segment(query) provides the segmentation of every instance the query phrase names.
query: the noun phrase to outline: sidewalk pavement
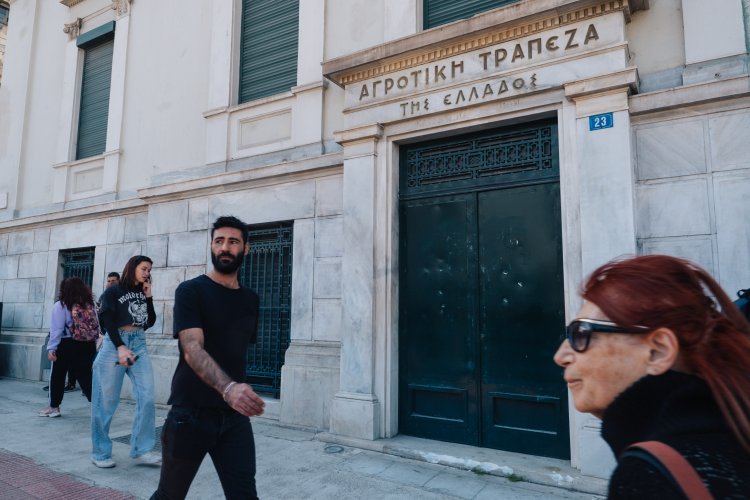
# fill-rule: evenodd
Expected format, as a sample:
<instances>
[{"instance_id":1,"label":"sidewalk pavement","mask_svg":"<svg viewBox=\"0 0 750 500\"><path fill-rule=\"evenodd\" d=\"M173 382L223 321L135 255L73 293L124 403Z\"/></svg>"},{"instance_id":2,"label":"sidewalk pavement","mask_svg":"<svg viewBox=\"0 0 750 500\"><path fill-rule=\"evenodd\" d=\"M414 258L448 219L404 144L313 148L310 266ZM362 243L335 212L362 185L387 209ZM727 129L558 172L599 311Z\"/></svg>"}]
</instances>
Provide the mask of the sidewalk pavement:
<instances>
[{"instance_id":1,"label":"sidewalk pavement","mask_svg":"<svg viewBox=\"0 0 750 500\"><path fill-rule=\"evenodd\" d=\"M543 498L598 499L605 493L605 481L582 476L562 461L404 437L374 441L348 440L322 433L286 427L269 418L253 418L258 466L256 477L259 495L262 499L478 499L505 499L526 500ZM113 420L110 434L114 441L113 457L118 466L111 469L99 469L90 463L90 431L89 404L79 391L66 393L61 408L62 418L37 417L37 411L46 406L47 396L42 383L0 378L0 499L65 498L149 498L158 483L159 467L138 465L128 457L128 442L134 409L134 403L122 401ZM189 499L224 499L214 466L207 456L191 487ZM157 430L162 424L168 408L157 407Z\"/></svg>"}]
</instances>

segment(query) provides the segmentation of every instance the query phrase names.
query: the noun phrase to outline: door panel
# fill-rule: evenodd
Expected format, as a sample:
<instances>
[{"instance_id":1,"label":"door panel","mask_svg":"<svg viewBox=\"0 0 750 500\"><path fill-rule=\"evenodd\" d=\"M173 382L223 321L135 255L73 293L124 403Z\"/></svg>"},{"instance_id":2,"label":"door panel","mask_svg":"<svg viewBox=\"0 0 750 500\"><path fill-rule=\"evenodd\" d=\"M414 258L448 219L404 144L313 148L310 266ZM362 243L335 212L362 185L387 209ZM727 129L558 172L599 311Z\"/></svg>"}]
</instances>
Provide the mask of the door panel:
<instances>
[{"instance_id":1,"label":"door panel","mask_svg":"<svg viewBox=\"0 0 750 500\"><path fill-rule=\"evenodd\" d=\"M474 281L466 279L476 268L476 228L475 195L465 195L410 202L402 206L401 219L402 251L400 291L401 330L400 359L400 419L402 432L423 437L470 444L479 444L476 342L476 294Z\"/></svg>"},{"instance_id":2,"label":"door panel","mask_svg":"<svg viewBox=\"0 0 750 500\"><path fill-rule=\"evenodd\" d=\"M559 183L547 183L478 193L480 331L483 440L487 446L525 453L564 457L568 455L568 431L564 389L559 369L552 361L564 323L561 229Z\"/></svg>"}]
</instances>

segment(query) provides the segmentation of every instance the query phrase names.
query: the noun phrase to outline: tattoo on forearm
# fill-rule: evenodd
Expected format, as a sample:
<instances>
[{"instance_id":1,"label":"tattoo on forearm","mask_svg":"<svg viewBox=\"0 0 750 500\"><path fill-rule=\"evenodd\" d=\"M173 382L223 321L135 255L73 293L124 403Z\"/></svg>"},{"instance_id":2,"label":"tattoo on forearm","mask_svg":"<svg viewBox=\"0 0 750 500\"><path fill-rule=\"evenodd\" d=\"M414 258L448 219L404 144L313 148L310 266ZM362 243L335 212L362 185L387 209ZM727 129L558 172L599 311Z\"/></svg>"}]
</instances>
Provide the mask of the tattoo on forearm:
<instances>
[{"instance_id":1,"label":"tattoo on forearm","mask_svg":"<svg viewBox=\"0 0 750 500\"><path fill-rule=\"evenodd\" d=\"M198 335L186 332L181 332L180 336L186 361L202 381L221 393L228 383L232 381L231 377L225 373L212 357L203 349L202 340L202 335Z\"/></svg>"}]
</instances>

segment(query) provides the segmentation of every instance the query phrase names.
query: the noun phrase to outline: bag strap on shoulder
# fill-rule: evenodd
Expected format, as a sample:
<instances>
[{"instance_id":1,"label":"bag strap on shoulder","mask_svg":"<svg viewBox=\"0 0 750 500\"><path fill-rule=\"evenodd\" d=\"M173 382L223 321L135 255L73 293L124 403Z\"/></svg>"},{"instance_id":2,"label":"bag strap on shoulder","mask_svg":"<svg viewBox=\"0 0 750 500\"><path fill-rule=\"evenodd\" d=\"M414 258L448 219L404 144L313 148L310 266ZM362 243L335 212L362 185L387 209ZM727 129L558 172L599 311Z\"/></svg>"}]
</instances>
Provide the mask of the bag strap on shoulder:
<instances>
[{"instance_id":1,"label":"bag strap on shoulder","mask_svg":"<svg viewBox=\"0 0 750 500\"><path fill-rule=\"evenodd\" d=\"M649 454L659 462L662 467L656 467L661 470L664 469L669 473L676 484L682 491L689 500L713 500L713 497L703 482L695 469L678 451L666 444L658 441L643 441L631 445L626 449L626 453L631 450L640 450Z\"/></svg>"}]
</instances>

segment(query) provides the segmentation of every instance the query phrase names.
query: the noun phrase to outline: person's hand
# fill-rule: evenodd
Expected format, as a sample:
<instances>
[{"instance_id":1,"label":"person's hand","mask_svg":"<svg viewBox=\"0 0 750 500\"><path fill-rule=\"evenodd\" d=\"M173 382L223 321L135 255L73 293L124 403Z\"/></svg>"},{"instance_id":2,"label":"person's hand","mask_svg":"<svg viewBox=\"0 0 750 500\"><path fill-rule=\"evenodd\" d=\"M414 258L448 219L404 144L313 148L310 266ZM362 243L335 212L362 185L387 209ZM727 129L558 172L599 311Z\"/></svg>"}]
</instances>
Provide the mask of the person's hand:
<instances>
[{"instance_id":1,"label":"person's hand","mask_svg":"<svg viewBox=\"0 0 750 500\"><path fill-rule=\"evenodd\" d=\"M143 289L143 292L146 297L150 297L152 296L151 285L151 279L150 277L145 281L144 281L142 285Z\"/></svg>"},{"instance_id":2,"label":"person's hand","mask_svg":"<svg viewBox=\"0 0 750 500\"><path fill-rule=\"evenodd\" d=\"M56 351L54 350L49 350L47 354L48 360L52 362L56 362L57 360Z\"/></svg>"},{"instance_id":3,"label":"person's hand","mask_svg":"<svg viewBox=\"0 0 750 500\"><path fill-rule=\"evenodd\" d=\"M135 355L133 352L123 345L117 348L118 358L118 364L126 368L132 365L135 360Z\"/></svg>"},{"instance_id":4,"label":"person's hand","mask_svg":"<svg viewBox=\"0 0 750 500\"><path fill-rule=\"evenodd\" d=\"M258 416L264 413L265 402L257 395L249 384L239 383L232 386L228 392L225 399L229 406L244 416Z\"/></svg>"}]
</instances>

